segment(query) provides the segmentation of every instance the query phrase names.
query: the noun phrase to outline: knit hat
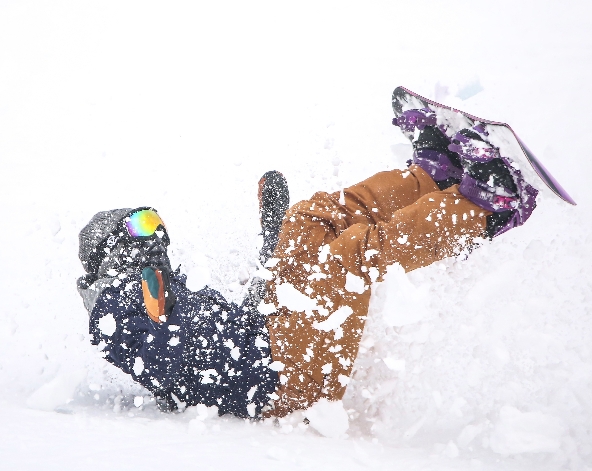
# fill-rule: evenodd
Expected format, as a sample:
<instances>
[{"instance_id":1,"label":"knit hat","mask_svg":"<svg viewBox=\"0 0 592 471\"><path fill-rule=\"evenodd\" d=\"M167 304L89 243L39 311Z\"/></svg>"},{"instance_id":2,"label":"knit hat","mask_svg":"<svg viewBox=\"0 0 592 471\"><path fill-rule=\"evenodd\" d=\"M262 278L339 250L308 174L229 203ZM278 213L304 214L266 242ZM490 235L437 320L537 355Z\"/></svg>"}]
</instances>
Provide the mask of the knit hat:
<instances>
[{"instance_id":1,"label":"knit hat","mask_svg":"<svg viewBox=\"0 0 592 471\"><path fill-rule=\"evenodd\" d=\"M118 227L122 219L134 211L130 208L123 208L99 212L92 217L90 221L81 231L79 235L79 257L86 272L95 274L102 259L98 255L107 239Z\"/></svg>"}]
</instances>

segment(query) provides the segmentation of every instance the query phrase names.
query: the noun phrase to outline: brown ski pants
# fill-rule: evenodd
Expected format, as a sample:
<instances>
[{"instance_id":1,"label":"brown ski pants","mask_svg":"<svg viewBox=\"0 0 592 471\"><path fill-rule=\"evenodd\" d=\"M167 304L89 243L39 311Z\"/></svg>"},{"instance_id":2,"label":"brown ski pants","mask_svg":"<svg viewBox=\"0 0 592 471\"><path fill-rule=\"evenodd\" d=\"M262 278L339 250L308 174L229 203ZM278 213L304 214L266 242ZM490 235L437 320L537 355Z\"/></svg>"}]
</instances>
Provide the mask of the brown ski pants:
<instances>
[{"instance_id":1,"label":"brown ski pants","mask_svg":"<svg viewBox=\"0 0 592 471\"><path fill-rule=\"evenodd\" d=\"M274 395L274 407L267 415L281 416L298 409L305 409L321 398L337 401L343 397L356 358L368 311L372 282L381 280L389 265L399 263L407 272L457 254L485 231L487 212L460 195L456 185L441 192L432 179L419 166L412 166L407 170L396 170L379 173L341 192L332 193L318 192L311 199L299 202L289 209L283 223L278 244L268 266L274 277L267 285L266 305L273 304L276 310L268 319L272 357L281 381Z\"/></svg>"}]
</instances>

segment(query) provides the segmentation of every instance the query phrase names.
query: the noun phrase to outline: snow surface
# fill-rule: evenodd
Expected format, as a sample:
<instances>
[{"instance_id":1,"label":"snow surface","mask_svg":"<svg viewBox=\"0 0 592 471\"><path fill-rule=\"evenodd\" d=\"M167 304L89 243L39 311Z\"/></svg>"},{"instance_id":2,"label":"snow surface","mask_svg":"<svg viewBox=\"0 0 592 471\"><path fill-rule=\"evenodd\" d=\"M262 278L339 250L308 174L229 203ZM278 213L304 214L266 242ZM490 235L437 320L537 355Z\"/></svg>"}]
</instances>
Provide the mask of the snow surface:
<instances>
[{"instance_id":1,"label":"snow surface","mask_svg":"<svg viewBox=\"0 0 592 471\"><path fill-rule=\"evenodd\" d=\"M338 469L529 470L592 469L592 283L589 112L592 107L592 7L589 2L538 0L482 2L449 0L352 2L35 2L6 0L0 4L0 193L3 225L0 231L0 393L0 468L9 470L152 469ZM321 407L316 413L320 435L297 414L279 422L253 423L215 416L215 411L200 406L172 416L157 412L147 393L101 359L89 342L86 313L74 285L83 270L77 258L77 233L97 210L154 205L161 213L172 237L171 258L187 272L193 290L207 283L238 301L256 267L258 221L255 182L268 169L280 169L288 179L293 203L320 189L338 190L375 172L403 166L411 147L391 122L390 94L397 84L479 116L509 123L579 204L573 208L545 191L530 221L471 254L467 260L447 260L406 276L394 269L385 282L375 287L368 326L343 405L350 419L345 433L340 411Z\"/></svg>"}]
</instances>

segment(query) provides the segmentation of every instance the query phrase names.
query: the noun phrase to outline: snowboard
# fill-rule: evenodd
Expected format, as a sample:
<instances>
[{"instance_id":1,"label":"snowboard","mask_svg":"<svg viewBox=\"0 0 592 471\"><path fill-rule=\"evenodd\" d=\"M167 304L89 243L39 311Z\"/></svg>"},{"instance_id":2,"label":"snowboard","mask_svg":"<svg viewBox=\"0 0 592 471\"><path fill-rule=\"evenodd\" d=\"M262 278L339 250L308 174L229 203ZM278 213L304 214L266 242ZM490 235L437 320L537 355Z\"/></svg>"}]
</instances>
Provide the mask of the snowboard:
<instances>
[{"instance_id":1,"label":"snowboard","mask_svg":"<svg viewBox=\"0 0 592 471\"><path fill-rule=\"evenodd\" d=\"M465 128L471 128L480 123L488 133L488 140L499 149L502 156L507 157L518 166L526 181L536 187L538 181L543 181L558 197L573 205L577 204L529 149L508 124L480 118L470 114L436 102L415 93L404 87L399 86L393 91L392 100L392 105L394 113L398 118L405 110L427 108L436 113L438 126L451 138L459 131ZM413 136L408 134L409 139L413 141Z\"/></svg>"}]
</instances>

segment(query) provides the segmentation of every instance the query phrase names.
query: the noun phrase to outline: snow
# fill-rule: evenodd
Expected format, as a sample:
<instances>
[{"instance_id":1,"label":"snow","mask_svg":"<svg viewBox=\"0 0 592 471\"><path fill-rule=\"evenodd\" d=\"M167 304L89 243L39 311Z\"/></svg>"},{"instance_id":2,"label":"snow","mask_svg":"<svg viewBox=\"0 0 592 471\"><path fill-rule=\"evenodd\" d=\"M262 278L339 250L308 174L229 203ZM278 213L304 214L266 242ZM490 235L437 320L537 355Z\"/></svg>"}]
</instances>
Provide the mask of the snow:
<instances>
[{"instance_id":1,"label":"snow","mask_svg":"<svg viewBox=\"0 0 592 471\"><path fill-rule=\"evenodd\" d=\"M332 330L337 330L353 312L352 307L345 305L347 306L342 306L335 310L326 320L319 322L314 322L313 325L314 328L322 331L328 332Z\"/></svg>"},{"instance_id":2,"label":"snow","mask_svg":"<svg viewBox=\"0 0 592 471\"><path fill-rule=\"evenodd\" d=\"M276 293L279 307L286 307L290 310L297 311L307 311L318 310L319 308L316 301L310 298L296 289L291 283L279 283L276 287Z\"/></svg>"},{"instance_id":3,"label":"snow","mask_svg":"<svg viewBox=\"0 0 592 471\"><path fill-rule=\"evenodd\" d=\"M417 271L413 273L406 274L402 266L397 263L388 268L384 284L374 285L373 297L374 303L380 303L381 320L388 326L402 326L410 324L416 324L429 315L430 293L429 285L426 284L424 274L426 270Z\"/></svg>"},{"instance_id":4,"label":"snow","mask_svg":"<svg viewBox=\"0 0 592 471\"><path fill-rule=\"evenodd\" d=\"M348 415L344 408L342 401L329 401L323 398L313 405L305 414L309 422L310 426L316 430L325 437L332 438L336 438L343 437L347 432L349 425L349 420Z\"/></svg>"},{"instance_id":5,"label":"snow","mask_svg":"<svg viewBox=\"0 0 592 471\"><path fill-rule=\"evenodd\" d=\"M0 8L0 170L4 225L0 234L0 294L0 461L5 469L260 469L271 464L287 469L513 469L590 469L592 465L592 254L588 113L592 106L592 8L587 2L427 0L423 2L379 1L356 5L346 2L257 2L149 4L110 2L58 2L3 2ZM354 373L341 406L349 418L324 420L339 430L334 435L298 413L284 419L257 423L216 416L215 410L197 407L172 415L160 414L147 392L109 365L89 342L87 316L74 284L83 271L78 258L78 232L95 212L112 208L154 205L170 229L172 264L181 264L193 290L207 284L240 301L257 266L258 225L256 183L265 170L278 169L288 178L293 203L321 190L337 191L378 171L404 167L412 148L391 122L390 94L397 84L475 115L508 123L578 203L574 208L544 190L528 224L476 249L464 260L447 260L407 275L393 271L374 289L371 310Z\"/></svg>"},{"instance_id":6,"label":"snow","mask_svg":"<svg viewBox=\"0 0 592 471\"><path fill-rule=\"evenodd\" d=\"M99 328L104 335L108 336L112 336L116 329L116 322L113 314L108 314L99 319L98 324Z\"/></svg>"},{"instance_id":7,"label":"snow","mask_svg":"<svg viewBox=\"0 0 592 471\"><path fill-rule=\"evenodd\" d=\"M522 412L513 406L505 406L500 409L499 418L491 434L491 447L493 451L502 455L528 453L555 453L560 449L562 439L566 431L560 418L544 414L538 411L530 412Z\"/></svg>"},{"instance_id":8,"label":"snow","mask_svg":"<svg viewBox=\"0 0 592 471\"><path fill-rule=\"evenodd\" d=\"M350 292L358 293L362 295L367 288L363 279L363 278L357 276L353 274L348 272L346 275L346 280L345 289Z\"/></svg>"},{"instance_id":9,"label":"snow","mask_svg":"<svg viewBox=\"0 0 592 471\"><path fill-rule=\"evenodd\" d=\"M144 371L144 364L142 358L138 357L136 357L134 361L134 364L132 368L134 372L135 375L138 376Z\"/></svg>"}]
</instances>

